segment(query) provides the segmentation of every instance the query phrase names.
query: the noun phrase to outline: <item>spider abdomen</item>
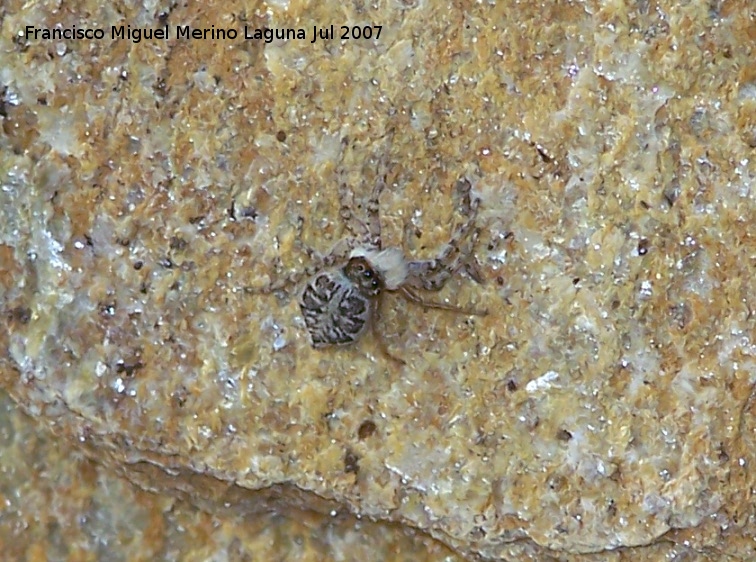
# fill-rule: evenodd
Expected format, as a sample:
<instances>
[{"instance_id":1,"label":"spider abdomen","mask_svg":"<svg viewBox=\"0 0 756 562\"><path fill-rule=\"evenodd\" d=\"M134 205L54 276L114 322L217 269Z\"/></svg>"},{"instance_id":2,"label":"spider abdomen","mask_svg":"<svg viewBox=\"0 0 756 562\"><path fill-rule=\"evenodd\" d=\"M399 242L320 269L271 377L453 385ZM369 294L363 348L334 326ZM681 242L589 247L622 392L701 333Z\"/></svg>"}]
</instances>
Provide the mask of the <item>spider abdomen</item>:
<instances>
[{"instance_id":1,"label":"spider abdomen","mask_svg":"<svg viewBox=\"0 0 756 562\"><path fill-rule=\"evenodd\" d=\"M302 292L299 303L313 346L317 348L332 345L343 345L352 343L360 338L368 323L371 312L371 301L358 290L350 280L345 277L340 270L319 273L309 281Z\"/></svg>"}]
</instances>

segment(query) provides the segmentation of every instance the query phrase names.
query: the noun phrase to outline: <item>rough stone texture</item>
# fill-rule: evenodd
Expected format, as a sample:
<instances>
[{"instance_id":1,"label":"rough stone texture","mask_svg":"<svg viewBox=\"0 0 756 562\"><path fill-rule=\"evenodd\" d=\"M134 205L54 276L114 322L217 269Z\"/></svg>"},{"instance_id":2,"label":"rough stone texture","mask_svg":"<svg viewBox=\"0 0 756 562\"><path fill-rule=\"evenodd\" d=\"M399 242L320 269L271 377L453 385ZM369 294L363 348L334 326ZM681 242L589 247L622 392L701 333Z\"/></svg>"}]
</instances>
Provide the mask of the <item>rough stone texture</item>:
<instances>
[{"instance_id":1,"label":"rough stone texture","mask_svg":"<svg viewBox=\"0 0 756 562\"><path fill-rule=\"evenodd\" d=\"M174 498L140 491L108 469L71 452L68 442L51 439L47 429L19 411L6 394L0 393L0 548L4 560L79 560L136 561L175 560L190 561L227 560L231 562L256 560L329 561L337 560L459 562L463 560L436 541L404 529L343 517L336 518L301 512L294 518L277 513L267 513L254 516L236 516L226 513L209 514Z\"/></svg>"},{"instance_id":2,"label":"rough stone texture","mask_svg":"<svg viewBox=\"0 0 756 562\"><path fill-rule=\"evenodd\" d=\"M742 2L479 4L464 9L433 3L290 3L110 8L89 2L67 3L65 11L38 3L6 2L0 39L1 122L0 290L2 294L0 380L16 401L92 457L152 490L170 491L210 510L228 507L245 514L290 507L342 512L421 529L466 555L494 559L619 559L629 552L633 559L748 559L754 556L754 332L756 179L756 12ZM432 257L448 238L456 214L452 186L461 175L469 176L482 200L482 235L475 252L483 283L458 275L438 297L488 308L485 318L467 318L412 306L391 296L379 327L391 351L408 362L403 369L385 358L372 338L335 352L311 349L294 299L246 293L307 264L307 245L325 252L344 235L336 192L339 169L349 177L359 204L372 188L377 160L389 153L392 186L382 199L385 239L413 256ZM341 25L383 25L378 41L175 40L175 26L277 28ZM171 40L27 41L16 34L26 25L170 27Z\"/></svg>"},{"instance_id":3,"label":"rough stone texture","mask_svg":"<svg viewBox=\"0 0 756 562\"><path fill-rule=\"evenodd\" d=\"M24 414L0 391L0 549L5 560L127 560L238 561L261 560L332 561L337 560L437 562L461 562L462 558L452 553L439 543L405 528L342 517L320 516L311 512L298 512L291 517L278 513L266 513L253 516L235 516L223 511L212 515L198 510L192 505L169 496L143 492L116 476L113 471L72 451L68 442L51 438L44 424ZM620 562L647 559L721 560L725 558L715 552L708 555L668 542L662 542L644 550L645 558L635 549L622 549L609 553L560 557L571 562Z\"/></svg>"}]
</instances>

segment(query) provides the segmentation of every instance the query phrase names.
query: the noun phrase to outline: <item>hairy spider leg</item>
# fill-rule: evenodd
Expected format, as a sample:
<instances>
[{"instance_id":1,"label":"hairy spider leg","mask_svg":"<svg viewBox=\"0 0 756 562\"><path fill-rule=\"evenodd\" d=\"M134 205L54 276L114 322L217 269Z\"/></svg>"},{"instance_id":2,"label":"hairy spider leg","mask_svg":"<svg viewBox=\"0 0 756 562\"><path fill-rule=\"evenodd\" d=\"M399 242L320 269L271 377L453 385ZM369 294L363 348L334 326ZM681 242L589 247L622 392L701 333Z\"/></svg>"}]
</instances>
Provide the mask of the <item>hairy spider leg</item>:
<instances>
[{"instance_id":1,"label":"hairy spider leg","mask_svg":"<svg viewBox=\"0 0 756 562\"><path fill-rule=\"evenodd\" d=\"M480 202L479 198L471 196L471 185L468 179L464 178L458 182L457 187L462 196L462 203L460 211L467 218L453 233L450 240L440 255L436 259L413 261L408 264L409 274L407 284L415 288L430 291L437 291L441 289L449 278L463 266L472 251L462 252L462 245L469 240L470 249L475 246L481 230L475 226Z\"/></svg>"},{"instance_id":2,"label":"hairy spider leg","mask_svg":"<svg viewBox=\"0 0 756 562\"><path fill-rule=\"evenodd\" d=\"M438 309L464 315L481 316L486 316L489 311L478 309L472 306L466 307L434 301L429 301L424 299L407 286L399 287L399 291L405 299L413 303L426 308Z\"/></svg>"},{"instance_id":3,"label":"hairy spider leg","mask_svg":"<svg viewBox=\"0 0 756 562\"><path fill-rule=\"evenodd\" d=\"M366 203L365 222L356 216L354 210L356 208L354 191L349 187L348 182L344 180L345 173L342 168L339 173L339 199L340 205L339 214L350 234L362 242L362 245L382 249L380 214L380 196L386 186L390 156L390 143L393 138L393 130L386 135L389 139L389 148L383 151L383 155L378 162L376 177L371 193Z\"/></svg>"},{"instance_id":4,"label":"hairy spider leg","mask_svg":"<svg viewBox=\"0 0 756 562\"><path fill-rule=\"evenodd\" d=\"M280 291L287 292L301 283L303 279L309 278L324 267L325 258L319 255L316 260L301 270L291 271L288 275L274 279L263 285L258 287L254 287L250 286L244 287L244 291L249 294L268 294L275 293Z\"/></svg>"},{"instance_id":5,"label":"hairy spider leg","mask_svg":"<svg viewBox=\"0 0 756 562\"><path fill-rule=\"evenodd\" d=\"M375 302L373 304L373 313L371 321L371 332L382 354L393 362L399 366L405 366L407 362L392 353L391 353L382 334L378 328L378 324L382 322L382 309L383 295L379 295Z\"/></svg>"},{"instance_id":6,"label":"hairy spider leg","mask_svg":"<svg viewBox=\"0 0 756 562\"><path fill-rule=\"evenodd\" d=\"M458 314L478 316L484 316L488 314L488 310L482 310L471 307L463 307L450 304L432 301L428 301L419 296L412 290L406 287L400 287L398 290L405 299L417 305L427 308L439 309ZM372 318L370 326L372 334L382 354L393 362L399 366L405 366L407 362L390 351L382 333L378 327L382 322L382 306L384 294L380 294L373 304Z\"/></svg>"},{"instance_id":7,"label":"hairy spider leg","mask_svg":"<svg viewBox=\"0 0 756 562\"><path fill-rule=\"evenodd\" d=\"M368 236L364 242L381 250L382 248L380 213L380 197L382 193L386 188L389 165L390 152L388 149L379 161L376 180L366 206Z\"/></svg>"},{"instance_id":8,"label":"hairy spider leg","mask_svg":"<svg viewBox=\"0 0 756 562\"><path fill-rule=\"evenodd\" d=\"M269 294L281 291L287 292L301 284L303 280L311 277L320 271L334 266L338 263L346 260L353 249L358 245L358 241L353 238L341 239L325 257L312 247L303 245L304 251L310 260L310 264L300 270L292 271L284 277L273 280L260 287L245 287L244 292L251 294ZM276 260L277 270L280 263L280 256Z\"/></svg>"},{"instance_id":9,"label":"hairy spider leg","mask_svg":"<svg viewBox=\"0 0 756 562\"><path fill-rule=\"evenodd\" d=\"M353 191L345 180L345 172L340 169L339 176L338 196L340 205L339 215L351 236L359 240L368 240L370 236L369 229L354 213L355 205L355 199Z\"/></svg>"},{"instance_id":10,"label":"hairy spider leg","mask_svg":"<svg viewBox=\"0 0 756 562\"><path fill-rule=\"evenodd\" d=\"M366 205L367 219L367 234L364 243L382 250L380 215L380 209L379 198L386 185L386 173L381 171Z\"/></svg>"},{"instance_id":11,"label":"hairy spider leg","mask_svg":"<svg viewBox=\"0 0 756 562\"><path fill-rule=\"evenodd\" d=\"M315 249L309 249L308 252L311 252L317 259L321 260L321 268L328 268L333 266L340 262L346 261L351 253L359 244L359 240L351 237L349 238L340 239L332 248L327 255L323 257Z\"/></svg>"}]
</instances>

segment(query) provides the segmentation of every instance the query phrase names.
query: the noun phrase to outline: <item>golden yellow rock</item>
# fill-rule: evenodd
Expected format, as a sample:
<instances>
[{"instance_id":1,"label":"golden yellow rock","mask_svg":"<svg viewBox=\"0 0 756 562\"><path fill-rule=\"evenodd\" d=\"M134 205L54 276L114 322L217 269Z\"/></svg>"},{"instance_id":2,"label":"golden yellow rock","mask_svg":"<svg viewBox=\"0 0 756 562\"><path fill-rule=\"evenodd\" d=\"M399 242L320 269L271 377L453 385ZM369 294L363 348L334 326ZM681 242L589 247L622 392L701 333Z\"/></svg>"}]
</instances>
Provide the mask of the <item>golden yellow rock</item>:
<instances>
[{"instance_id":1,"label":"golden yellow rock","mask_svg":"<svg viewBox=\"0 0 756 562\"><path fill-rule=\"evenodd\" d=\"M344 513L422 530L462 554L492 560L578 560L723 555L741 559L752 557L756 356L753 313L756 206L754 35L751 3L566 4L480 3L463 8L431 3L204 3L161 12L140 5L113 9L84 0L61 10L37 1L8 7L0 36L0 211L0 292L5 320L0 331L0 382L17 402L92 457L148 488L187 498L209 510L232 508L242 514L295 508ZM258 289L301 271L347 236L338 186L345 180L355 195L349 205L362 217L382 160L389 163L389 186L381 196L382 239L417 260L436 257L462 218L456 180L467 177L481 201L474 257L433 299L488 309L488 316L470 317L420 307L388 294L376 330L349 347L313 350L293 289L260 296ZM103 38L44 38L75 29L103 31ZM129 25L142 35L112 37L119 25ZM34 545L24 555L33 558L45 551ZM144 35L167 28L168 39Z\"/></svg>"}]
</instances>

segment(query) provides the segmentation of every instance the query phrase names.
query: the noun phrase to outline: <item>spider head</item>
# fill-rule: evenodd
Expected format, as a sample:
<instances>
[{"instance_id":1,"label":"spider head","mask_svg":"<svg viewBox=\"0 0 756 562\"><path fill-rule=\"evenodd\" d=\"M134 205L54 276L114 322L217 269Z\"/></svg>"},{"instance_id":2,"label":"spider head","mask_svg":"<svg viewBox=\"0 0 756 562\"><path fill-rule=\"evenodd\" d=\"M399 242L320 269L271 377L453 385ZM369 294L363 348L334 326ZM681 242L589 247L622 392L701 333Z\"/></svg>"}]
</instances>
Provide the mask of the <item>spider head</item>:
<instances>
[{"instance_id":1,"label":"spider head","mask_svg":"<svg viewBox=\"0 0 756 562\"><path fill-rule=\"evenodd\" d=\"M388 248L383 250L379 250L370 248L356 248L351 252L349 264L355 260L362 259L366 267L374 272L379 280L381 290L394 291L398 289L406 280L409 274L408 265L401 250L397 248Z\"/></svg>"},{"instance_id":2,"label":"spider head","mask_svg":"<svg viewBox=\"0 0 756 562\"><path fill-rule=\"evenodd\" d=\"M356 285L361 293L368 297L375 297L381 292L384 287L384 283L380 274L376 271L365 257L351 257L343 269L344 275L352 282Z\"/></svg>"}]
</instances>

